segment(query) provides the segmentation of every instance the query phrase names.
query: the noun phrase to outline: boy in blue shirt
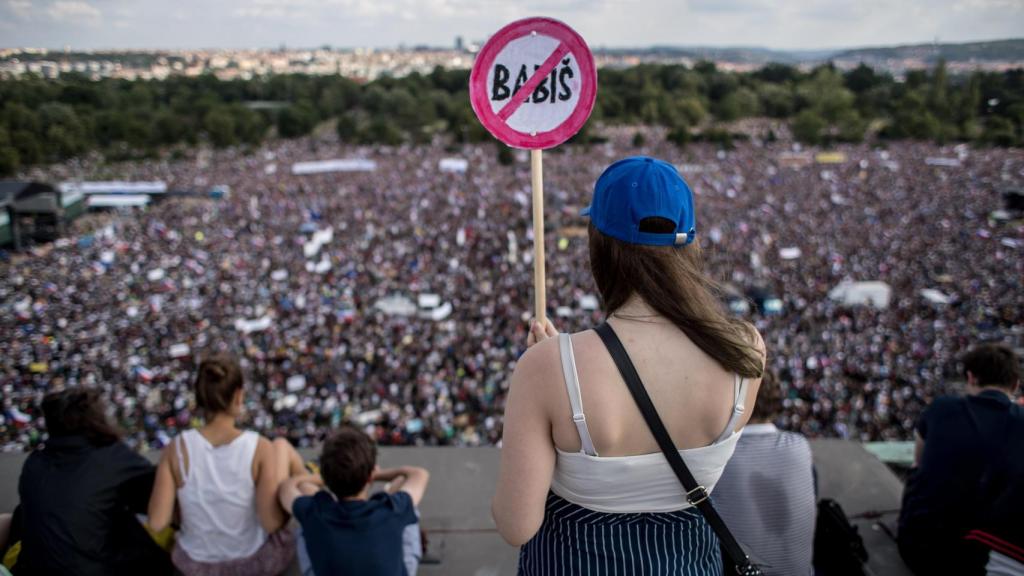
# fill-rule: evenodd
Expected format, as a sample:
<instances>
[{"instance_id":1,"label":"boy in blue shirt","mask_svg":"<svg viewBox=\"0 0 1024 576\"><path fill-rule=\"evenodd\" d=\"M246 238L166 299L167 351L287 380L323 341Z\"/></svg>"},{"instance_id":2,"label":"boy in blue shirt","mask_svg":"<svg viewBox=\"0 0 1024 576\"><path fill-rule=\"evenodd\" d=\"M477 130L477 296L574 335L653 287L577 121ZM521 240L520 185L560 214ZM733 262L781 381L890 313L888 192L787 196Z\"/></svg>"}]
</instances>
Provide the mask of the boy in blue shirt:
<instances>
[{"instance_id":1,"label":"boy in blue shirt","mask_svg":"<svg viewBox=\"0 0 1024 576\"><path fill-rule=\"evenodd\" d=\"M320 462L321 474L288 479L278 488L281 506L299 522L313 573L318 576L364 575L371 576L414 576L420 556L418 521L416 510L430 479L427 469L409 466L381 470L376 464L376 445L366 434L354 428L346 426L336 431L324 444ZM370 495L369 489L377 481L388 483L386 491Z\"/></svg>"}]
</instances>

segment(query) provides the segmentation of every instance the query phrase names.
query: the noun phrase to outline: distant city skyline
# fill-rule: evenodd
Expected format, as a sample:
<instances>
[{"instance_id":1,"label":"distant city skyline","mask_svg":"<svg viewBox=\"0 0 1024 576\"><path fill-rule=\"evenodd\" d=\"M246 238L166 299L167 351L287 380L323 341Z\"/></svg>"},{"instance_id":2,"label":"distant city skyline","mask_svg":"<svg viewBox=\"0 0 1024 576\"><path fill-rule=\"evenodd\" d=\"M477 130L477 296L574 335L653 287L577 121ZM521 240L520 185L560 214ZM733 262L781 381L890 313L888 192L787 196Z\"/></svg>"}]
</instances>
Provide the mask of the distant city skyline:
<instances>
[{"instance_id":1,"label":"distant city skyline","mask_svg":"<svg viewBox=\"0 0 1024 576\"><path fill-rule=\"evenodd\" d=\"M980 41L1020 37L1024 31L1024 0L745 0L525 0L518 2L451 0L179 0L172 3L160 0L0 0L0 46L88 50L231 48L314 47L318 46L390 48L402 45L453 46L457 36L468 42L482 40L510 21L535 14L560 18L578 30L593 47L700 46L745 46L784 50L807 50L918 43Z\"/></svg>"}]
</instances>

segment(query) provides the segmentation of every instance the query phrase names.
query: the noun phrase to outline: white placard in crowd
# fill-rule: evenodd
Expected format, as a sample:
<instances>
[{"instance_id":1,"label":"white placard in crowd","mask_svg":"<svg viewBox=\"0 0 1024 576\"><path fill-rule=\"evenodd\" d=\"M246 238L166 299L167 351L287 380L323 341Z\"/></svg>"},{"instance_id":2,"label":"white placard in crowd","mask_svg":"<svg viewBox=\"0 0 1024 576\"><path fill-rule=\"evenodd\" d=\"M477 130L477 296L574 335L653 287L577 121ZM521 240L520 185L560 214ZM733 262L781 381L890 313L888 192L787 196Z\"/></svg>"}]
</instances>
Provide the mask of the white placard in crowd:
<instances>
[{"instance_id":1,"label":"white placard in crowd","mask_svg":"<svg viewBox=\"0 0 1024 576\"><path fill-rule=\"evenodd\" d=\"M268 329L272 324L272 319L268 316L264 316L256 319L239 319L235 321L235 329L243 333L249 333L261 331Z\"/></svg>"},{"instance_id":2,"label":"white placard in crowd","mask_svg":"<svg viewBox=\"0 0 1024 576\"><path fill-rule=\"evenodd\" d=\"M335 172L372 172L376 170L377 164L375 161L366 159L335 159L331 160L299 162L292 165L292 174L297 175L305 175Z\"/></svg>"},{"instance_id":3,"label":"white placard in crowd","mask_svg":"<svg viewBox=\"0 0 1024 576\"><path fill-rule=\"evenodd\" d=\"M798 247L786 247L779 250L779 257L784 260L792 260L800 258L802 255L802 250Z\"/></svg>"},{"instance_id":4,"label":"white placard in crowd","mask_svg":"<svg viewBox=\"0 0 1024 576\"><path fill-rule=\"evenodd\" d=\"M469 165L468 160L461 158L443 158L438 162L438 167L441 172L456 173L465 173L467 170Z\"/></svg>"},{"instance_id":5,"label":"white placard in crowd","mask_svg":"<svg viewBox=\"0 0 1024 576\"><path fill-rule=\"evenodd\" d=\"M307 383L305 375L291 375L286 381L286 389L290 392L296 392L301 390L305 388Z\"/></svg>"},{"instance_id":6,"label":"white placard in crowd","mask_svg":"<svg viewBox=\"0 0 1024 576\"><path fill-rule=\"evenodd\" d=\"M170 346L169 351L169 356L172 358L178 358L187 357L191 352L190 346L186 343L178 343Z\"/></svg>"}]
</instances>

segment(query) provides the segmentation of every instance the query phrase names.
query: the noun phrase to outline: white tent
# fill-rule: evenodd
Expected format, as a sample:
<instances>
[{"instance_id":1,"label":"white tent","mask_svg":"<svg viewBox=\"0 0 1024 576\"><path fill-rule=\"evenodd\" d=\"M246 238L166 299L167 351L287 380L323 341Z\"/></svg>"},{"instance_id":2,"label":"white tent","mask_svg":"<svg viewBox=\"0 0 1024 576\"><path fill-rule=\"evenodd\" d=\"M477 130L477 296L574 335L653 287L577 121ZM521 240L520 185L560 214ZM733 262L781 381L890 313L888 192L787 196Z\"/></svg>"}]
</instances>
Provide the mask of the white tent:
<instances>
[{"instance_id":1,"label":"white tent","mask_svg":"<svg viewBox=\"0 0 1024 576\"><path fill-rule=\"evenodd\" d=\"M374 305L375 308L388 315L395 316L411 316L417 314L417 305L411 300L401 295L395 294L378 300Z\"/></svg>"},{"instance_id":2,"label":"white tent","mask_svg":"<svg viewBox=\"0 0 1024 576\"><path fill-rule=\"evenodd\" d=\"M846 281L833 288L829 293L829 298L850 306L861 305L870 305L876 308L883 309L888 307L891 299L892 289L887 283L879 281L868 281L856 282Z\"/></svg>"}]
</instances>

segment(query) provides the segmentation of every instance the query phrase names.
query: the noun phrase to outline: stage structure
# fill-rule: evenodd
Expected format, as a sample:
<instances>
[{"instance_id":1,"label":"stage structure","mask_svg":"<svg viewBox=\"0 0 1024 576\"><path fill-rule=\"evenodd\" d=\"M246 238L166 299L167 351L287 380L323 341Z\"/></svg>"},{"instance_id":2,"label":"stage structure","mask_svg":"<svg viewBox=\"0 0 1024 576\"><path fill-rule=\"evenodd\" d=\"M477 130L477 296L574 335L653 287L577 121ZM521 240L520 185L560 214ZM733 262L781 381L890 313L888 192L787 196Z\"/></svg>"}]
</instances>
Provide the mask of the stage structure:
<instances>
[{"instance_id":1,"label":"stage structure","mask_svg":"<svg viewBox=\"0 0 1024 576\"><path fill-rule=\"evenodd\" d=\"M63 191L43 182L10 180L0 182L0 246L10 246L17 250L24 246L27 241L44 242L55 240L64 234L68 224L83 213L86 208L85 198L81 193L74 191Z\"/></svg>"}]
</instances>

